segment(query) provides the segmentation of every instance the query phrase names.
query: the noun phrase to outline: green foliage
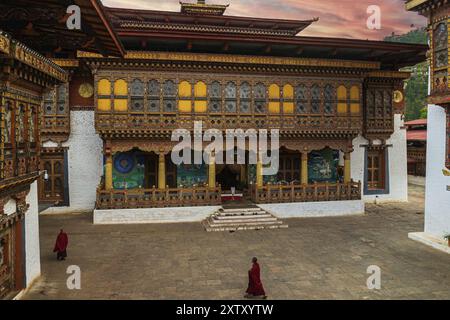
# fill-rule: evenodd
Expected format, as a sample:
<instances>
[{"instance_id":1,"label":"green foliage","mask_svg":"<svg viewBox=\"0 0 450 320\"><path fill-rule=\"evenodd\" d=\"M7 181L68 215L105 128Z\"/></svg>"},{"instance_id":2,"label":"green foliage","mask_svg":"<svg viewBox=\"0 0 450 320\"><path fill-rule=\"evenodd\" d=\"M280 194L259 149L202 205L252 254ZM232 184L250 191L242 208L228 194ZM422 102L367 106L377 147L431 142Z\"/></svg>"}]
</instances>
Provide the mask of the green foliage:
<instances>
[{"instance_id":1,"label":"green foliage","mask_svg":"<svg viewBox=\"0 0 450 320\"><path fill-rule=\"evenodd\" d=\"M393 42L409 43L416 44L427 44L427 35L426 28L418 28L420 29L416 29L412 30L405 34L401 35L397 35L393 34L390 36L385 37L384 41Z\"/></svg>"},{"instance_id":2,"label":"green foliage","mask_svg":"<svg viewBox=\"0 0 450 320\"><path fill-rule=\"evenodd\" d=\"M427 107L426 107L420 110L420 118L423 119L427 119Z\"/></svg>"},{"instance_id":3,"label":"green foliage","mask_svg":"<svg viewBox=\"0 0 450 320\"><path fill-rule=\"evenodd\" d=\"M427 111L426 107L427 103L426 99L428 94L428 62L424 62L409 68L405 68L405 71L411 72L411 78L405 81L405 95L406 109L405 113L406 121L414 120L420 118L427 118ZM384 41L421 44L427 44L427 33L425 28L419 28L402 35L396 35L394 34L385 38Z\"/></svg>"}]
</instances>

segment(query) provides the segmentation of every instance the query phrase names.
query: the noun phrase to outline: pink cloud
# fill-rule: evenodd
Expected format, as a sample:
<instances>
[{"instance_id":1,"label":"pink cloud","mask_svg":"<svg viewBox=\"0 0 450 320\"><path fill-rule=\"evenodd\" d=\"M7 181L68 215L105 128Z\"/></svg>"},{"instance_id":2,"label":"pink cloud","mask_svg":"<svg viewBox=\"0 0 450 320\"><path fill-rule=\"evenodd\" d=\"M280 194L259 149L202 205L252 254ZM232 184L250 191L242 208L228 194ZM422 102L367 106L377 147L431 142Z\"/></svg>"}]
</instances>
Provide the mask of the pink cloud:
<instances>
[{"instance_id":1,"label":"pink cloud","mask_svg":"<svg viewBox=\"0 0 450 320\"><path fill-rule=\"evenodd\" d=\"M234 15L254 17L308 20L316 16L320 19L301 33L306 36L338 37L380 40L391 33L402 34L409 31L413 28L426 26L426 19L416 13L405 11L403 0L281 0L277 1L271 0L232 0L228 1L222 0L207 0L207 3L230 3L226 15ZM179 0L102 0L105 6L128 8L158 10L179 11ZM381 10L381 30L369 30L366 25L368 16L367 9L369 5L378 5ZM195 0L190 0L189 2L195 2Z\"/></svg>"}]
</instances>

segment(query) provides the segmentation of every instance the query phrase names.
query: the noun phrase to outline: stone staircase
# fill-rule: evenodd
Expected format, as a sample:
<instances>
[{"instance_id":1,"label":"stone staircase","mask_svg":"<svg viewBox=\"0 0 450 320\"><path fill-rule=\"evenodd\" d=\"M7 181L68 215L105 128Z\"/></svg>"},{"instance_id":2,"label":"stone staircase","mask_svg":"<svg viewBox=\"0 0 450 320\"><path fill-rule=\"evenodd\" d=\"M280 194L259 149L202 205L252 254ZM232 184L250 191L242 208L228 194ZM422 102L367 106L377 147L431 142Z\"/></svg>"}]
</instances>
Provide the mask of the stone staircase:
<instances>
[{"instance_id":1,"label":"stone staircase","mask_svg":"<svg viewBox=\"0 0 450 320\"><path fill-rule=\"evenodd\" d=\"M235 208L222 208L209 217L205 219L202 223L207 232L220 231L256 230L265 229L272 229L285 228L289 227L276 217L269 213L258 207L254 206L255 207Z\"/></svg>"}]
</instances>

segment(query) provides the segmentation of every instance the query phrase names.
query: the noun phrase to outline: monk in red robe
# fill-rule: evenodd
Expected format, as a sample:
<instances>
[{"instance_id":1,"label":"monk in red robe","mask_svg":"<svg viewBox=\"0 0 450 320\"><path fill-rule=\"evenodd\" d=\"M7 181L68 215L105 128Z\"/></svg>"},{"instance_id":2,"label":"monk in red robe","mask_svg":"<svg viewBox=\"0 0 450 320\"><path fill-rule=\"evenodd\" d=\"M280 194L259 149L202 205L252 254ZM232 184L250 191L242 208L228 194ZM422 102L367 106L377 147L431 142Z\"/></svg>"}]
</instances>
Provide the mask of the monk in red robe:
<instances>
[{"instance_id":1,"label":"monk in red robe","mask_svg":"<svg viewBox=\"0 0 450 320\"><path fill-rule=\"evenodd\" d=\"M247 289L245 297L248 298L261 298L265 299L267 298L261 281L260 274L260 267L257 261L258 260L255 256L252 260L253 265L252 266L248 273L249 277L249 282L248 289Z\"/></svg>"},{"instance_id":2,"label":"monk in red robe","mask_svg":"<svg viewBox=\"0 0 450 320\"><path fill-rule=\"evenodd\" d=\"M57 252L57 260L64 260L67 256L67 254L68 238L67 234L61 228L60 232L57 237L53 252Z\"/></svg>"}]
</instances>

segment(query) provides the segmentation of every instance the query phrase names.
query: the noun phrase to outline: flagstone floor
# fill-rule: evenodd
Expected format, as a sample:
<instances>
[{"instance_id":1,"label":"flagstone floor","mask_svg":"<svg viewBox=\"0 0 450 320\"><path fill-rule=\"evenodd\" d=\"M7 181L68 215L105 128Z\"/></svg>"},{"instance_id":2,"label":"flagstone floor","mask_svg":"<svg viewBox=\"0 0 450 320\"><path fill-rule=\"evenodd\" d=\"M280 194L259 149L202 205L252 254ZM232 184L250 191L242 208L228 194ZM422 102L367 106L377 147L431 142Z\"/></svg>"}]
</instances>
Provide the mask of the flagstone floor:
<instances>
[{"instance_id":1,"label":"flagstone floor","mask_svg":"<svg viewBox=\"0 0 450 320\"><path fill-rule=\"evenodd\" d=\"M288 229L226 233L206 233L200 223L178 224L131 225L96 226L92 224L92 216L84 214L40 216L42 275L26 295L24 299L241 299L247 284L247 273L252 256L258 256L262 270L262 281L270 299L450 299L450 256L408 239L408 232L423 231L423 188L410 185L410 203L386 204L382 205L368 204L365 216L290 219L285 221L290 225ZM57 261L52 251L55 238L61 226L67 231L70 238L67 261ZM66 270L69 265L78 265L81 270L81 290L69 290L66 285L67 276ZM366 285L367 269L371 264L381 267L381 290L369 290Z\"/></svg>"}]
</instances>

